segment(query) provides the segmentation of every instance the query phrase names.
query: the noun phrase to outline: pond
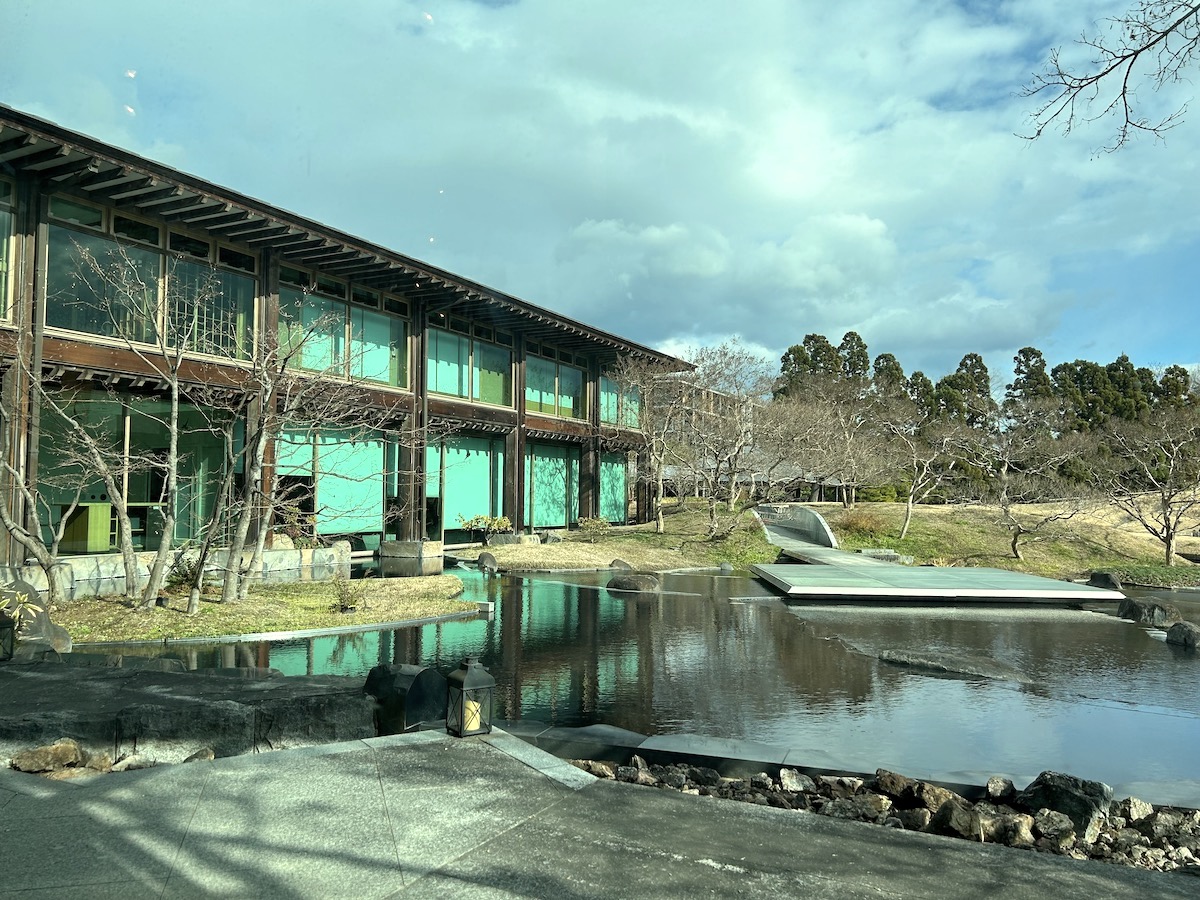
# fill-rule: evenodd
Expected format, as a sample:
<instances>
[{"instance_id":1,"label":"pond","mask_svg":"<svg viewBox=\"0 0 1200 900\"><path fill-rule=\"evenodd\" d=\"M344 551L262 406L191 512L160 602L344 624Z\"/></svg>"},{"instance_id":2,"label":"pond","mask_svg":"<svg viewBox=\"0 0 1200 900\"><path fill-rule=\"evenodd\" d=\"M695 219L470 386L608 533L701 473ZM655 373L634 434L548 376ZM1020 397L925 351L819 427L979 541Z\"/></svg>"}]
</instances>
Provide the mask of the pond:
<instances>
[{"instance_id":1,"label":"pond","mask_svg":"<svg viewBox=\"0 0 1200 900\"><path fill-rule=\"evenodd\" d=\"M647 734L690 733L758 741L803 751L808 765L864 771L883 766L912 776L978 784L998 773L1022 785L1047 768L1107 782L1122 796L1200 807L1200 658L1163 642L1163 634L1115 618L1115 606L1079 610L991 606L955 607L787 607L750 576L666 575L662 595L623 599L601 588L609 573L486 578L472 571L454 570L466 581L468 598L495 600L495 617L346 635L235 645L176 646L164 649L196 666L268 665L288 674L362 675L381 662L414 663L450 670L466 655L479 655L498 681L497 718L570 726L605 723ZM882 651L943 653L994 660L1020 673L1019 681L937 675L880 661ZM1200 602L1185 594L1164 597L1200 623Z\"/></svg>"}]
</instances>

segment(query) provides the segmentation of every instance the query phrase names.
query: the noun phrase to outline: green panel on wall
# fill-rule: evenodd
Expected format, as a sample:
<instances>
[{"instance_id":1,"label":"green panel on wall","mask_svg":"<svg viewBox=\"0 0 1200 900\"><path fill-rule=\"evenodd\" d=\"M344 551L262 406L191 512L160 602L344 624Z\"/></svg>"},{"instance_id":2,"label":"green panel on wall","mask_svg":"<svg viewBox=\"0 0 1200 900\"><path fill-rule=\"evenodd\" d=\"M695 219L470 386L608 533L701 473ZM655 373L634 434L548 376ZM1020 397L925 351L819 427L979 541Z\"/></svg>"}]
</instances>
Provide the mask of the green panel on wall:
<instances>
[{"instance_id":1,"label":"green panel on wall","mask_svg":"<svg viewBox=\"0 0 1200 900\"><path fill-rule=\"evenodd\" d=\"M382 440L351 440L351 434L327 430L318 436L319 472L317 483L317 532L323 534L344 534L381 531L383 527L383 495L384 465Z\"/></svg>"},{"instance_id":2,"label":"green panel on wall","mask_svg":"<svg viewBox=\"0 0 1200 900\"><path fill-rule=\"evenodd\" d=\"M526 446L525 471L525 506L526 524L532 527L566 527L578 519L580 448L531 443Z\"/></svg>"},{"instance_id":3,"label":"green panel on wall","mask_svg":"<svg viewBox=\"0 0 1200 900\"><path fill-rule=\"evenodd\" d=\"M313 437L310 430L282 429L275 442L276 471L278 475L311 476L313 461Z\"/></svg>"},{"instance_id":4,"label":"green panel on wall","mask_svg":"<svg viewBox=\"0 0 1200 900\"><path fill-rule=\"evenodd\" d=\"M458 438L447 443L446 450L443 514L443 522L446 529L460 528L459 517L465 520L477 515L491 515L492 505L492 481L491 442L485 439L469 438Z\"/></svg>"},{"instance_id":5,"label":"green panel on wall","mask_svg":"<svg viewBox=\"0 0 1200 900\"><path fill-rule=\"evenodd\" d=\"M627 516L627 463L624 454L616 453L607 453L602 456L600 463L600 516L611 522L625 523Z\"/></svg>"}]
</instances>

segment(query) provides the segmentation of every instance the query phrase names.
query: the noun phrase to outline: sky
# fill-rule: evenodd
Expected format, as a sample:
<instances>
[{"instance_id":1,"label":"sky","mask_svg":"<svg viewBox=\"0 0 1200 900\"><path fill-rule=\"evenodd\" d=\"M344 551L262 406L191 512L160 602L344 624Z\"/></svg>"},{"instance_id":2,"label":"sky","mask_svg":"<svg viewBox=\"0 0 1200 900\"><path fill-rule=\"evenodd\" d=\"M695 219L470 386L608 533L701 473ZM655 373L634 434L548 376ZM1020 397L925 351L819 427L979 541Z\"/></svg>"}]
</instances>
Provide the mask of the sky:
<instances>
[{"instance_id":1,"label":"sky","mask_svg":"<svg viewBox=\"0 0 1200 900\"><path fill-rule=\"evenodd\" d=\"M178 4L161 0L4 0L5 50L0 56L0 101L638 342L674 353L735 338L774 361L807 334L861 333L873 356L885 352L936 380L968 353L982 353L996 381L1010 380L1015 351L1033 345L1053 364L1082 358L1106 364L1124 352L1140 367L1200 362L1195 304L1200 260L1200 108L1162 142L1142 138L1118 153L1103 153L1111 125L1025 140L1033 101L1018 94L1056 45L1073 55L1072 40L1123 8L1128 0L957 0L742 0L247 0ZM1152 112L1188 102L1193 83L1138 95Z\"/></svg>"}]
</instances>

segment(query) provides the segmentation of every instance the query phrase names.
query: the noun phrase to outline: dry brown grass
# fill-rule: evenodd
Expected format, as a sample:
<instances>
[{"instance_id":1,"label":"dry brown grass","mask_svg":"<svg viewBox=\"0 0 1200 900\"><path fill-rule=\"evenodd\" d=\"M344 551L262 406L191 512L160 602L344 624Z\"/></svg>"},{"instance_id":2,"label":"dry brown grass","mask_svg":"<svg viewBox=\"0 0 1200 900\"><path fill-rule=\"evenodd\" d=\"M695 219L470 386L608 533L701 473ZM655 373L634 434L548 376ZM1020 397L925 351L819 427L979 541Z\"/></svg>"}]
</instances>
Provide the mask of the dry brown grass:
<instances>
[{"instance_id":1,"label":"dry brown grass","mask_svg":"<svg viewBox=\"0 0 1200 900\"><path fill-rule=\"evenodd\" d=\"M502 570L516 572L601 569L609 567L614 558L620 557L636 569L647 571L664 571L673 569L703 566L709 564L699 555L675 550L643 547L612 537L595 544L572 540L557 543L506 545L483 548L492 553ZM454 552L460 558L475 559L482 550L478 547Z\"/></svg>"},{"instance_id":2,"label":"dry brown grass","mask_svg":"<svg viewBox=\"0 0 1200 900\"><path fill-rule=\"evenodd\" d=\"M121 598L70 601L53 611L54 621L65 626L76 643L218 637L228 635L304 630L418 620L451 614L473 612L476 606L454 598L464 589L461 580L449 574L415 578L366 579L339 583L302 583L256 587L244 603L223 604L206 597L195 616L186 615L186 596L171 597L167 605L145 612L134 611L132 602ZM339 612L343 599L355 607L353 611Z\"/></svg>"}]
</instances>

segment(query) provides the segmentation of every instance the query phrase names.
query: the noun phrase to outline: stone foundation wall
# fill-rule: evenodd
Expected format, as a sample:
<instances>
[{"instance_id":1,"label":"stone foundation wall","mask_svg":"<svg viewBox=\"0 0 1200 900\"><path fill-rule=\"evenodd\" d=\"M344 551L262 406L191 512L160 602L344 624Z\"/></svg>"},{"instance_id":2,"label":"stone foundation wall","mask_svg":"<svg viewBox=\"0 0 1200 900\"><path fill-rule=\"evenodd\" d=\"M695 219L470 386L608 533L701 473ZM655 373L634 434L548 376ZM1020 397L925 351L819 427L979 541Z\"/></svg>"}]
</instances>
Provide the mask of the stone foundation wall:
<instances>
[{"instance_id":1,"label":"stone foundation wall","mask_svg":"<svg viewBox=\"0 0 1200 900\"><path fill-rule=\"evenodd\" d=\"M262 566L257 575L264 583L288 583L306 581L331 581L338 577L350 578L351 551L349 542L339 542L328 548L263 550ZM124 567L119 553L64 557L51 573L62 589L62 595L68 600L125 594ZM9 581L20 579L35 587L44 599L49 585L45 573L37 564L18 567L0 567L0 580ZM208 578L217 581L221 578L227 561L227 552L217 551L211 555L207 566ZM137 553L140 586L145 584L155 553ZM252 554L248 550L243 557L247 564Z\"/></svg>"}]
</instances>

